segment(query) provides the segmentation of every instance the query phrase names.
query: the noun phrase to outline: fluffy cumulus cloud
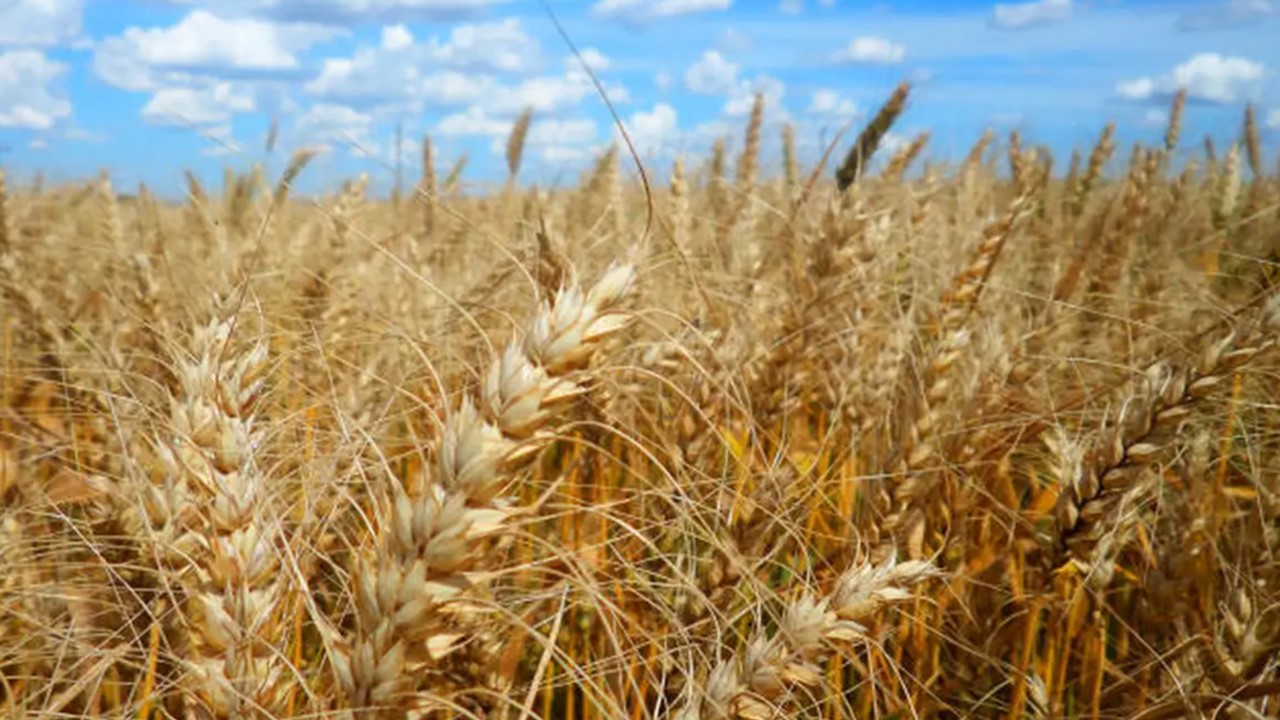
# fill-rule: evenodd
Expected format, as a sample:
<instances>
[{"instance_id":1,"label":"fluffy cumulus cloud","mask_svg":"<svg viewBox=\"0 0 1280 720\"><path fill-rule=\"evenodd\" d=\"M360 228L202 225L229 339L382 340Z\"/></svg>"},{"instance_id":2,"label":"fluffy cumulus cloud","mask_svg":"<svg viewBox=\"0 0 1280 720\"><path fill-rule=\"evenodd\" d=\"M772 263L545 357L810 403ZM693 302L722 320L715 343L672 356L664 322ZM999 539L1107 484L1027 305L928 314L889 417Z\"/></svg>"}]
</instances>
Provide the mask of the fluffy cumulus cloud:
<instances>
[{"instance_id":1,"label":"fluffy cumulus cloud","mask_svg":"<svg viewBox=\"0 0 1280 720\"><path fill-rule=\"evenodd\" d=\"M435 61L459 68L516 71L525 70L538 59L539 45L535 40L526 34L519 20L515 18L509 18L499 22L479 24L466 24L455 27L447 40L430 39L424 51Z\"/></svg>"},{"instance_id":2,"label":"fluffy cumulus cloud","mask_svg":"<svg viewBox=\"0 0 1280 720\"><path fill-rule=\"evenodd\" d=\"M398 105L407 104L415 108L425 102L443 106L460 106L475 102L497 87L497 80L490 75L466 73L454 70L423 71L415 65L386 65L360 53L355 58L326 60L318 76L303 87L308 94L333 101L357 104Z\"/></svg>"},{"instance_id":3,"label":"fluffy cumulus cloud","mask_svg":"<svg viewBox=\"0 0 1280 720\"><path fill-rule=\"evenodd\" d=\"M1212 53L1199 53L1174 68L1172 72L1162 77L1143 77L1122 81L1115 86L1117 94L1126 99L1138 101L1164 101L1180 88L1186 88L1189 98L1214 103L1230 103L1256 94L1267 75L1265 66L1249 59Z\"/></svg>"},{"instance_id":4,"label":"fluffy cumulus cloud","mask_svg":"<svg viewBox=\"0 0 1280 720\"><path fill-rule=\"evenodd\" d=\"M851 99L841 96L838 92L828 89L820 89L813 92L807 107L807 112L814 115L826 116L853 117L858 113L855 103Z\"/></svg>"},{"instance_id":5,"label":"fluffy cumulus cloud","mask_svg":"<svg viewBox=\"0 0 1280 720\"><path fill-rule=\"evenodd\" d=\"M348 147L351 154L356 156L379 155L379 148L372 138L374 123L373 116L343 105L320 103L311 107L297 118L296 127L299 135L304 142L325 150L335 147Z\"/></svg>"},{"instance_id":6,"label":"fluffy cumulus cloud","mask_svg":"<svg viewBox=\"0 0 1280 720\"><path fill-rule=\"evenodd\" d=\"M535 113L526 138L526 146L535 151L538 156L547 161L577 161L587 157L597 136L598 129L594 120L583 118L570 118L564 119L540 116ZM462 112L446 116L437 125L433 133L442 137L486 137L491 139L490 149L497 156L505 153L507 138L514 124L513 118L495 116L481 106L473 106Z\"/></svg>"},{"instance_id":7,"label":"fluffy cumulus cloud","mask_svg":"<svg viewBox=\"0 0 1280 720\"><path fill-rule=\"evenodd\" d=\"M381 35L381 45L384 49L394 51L406 49L412 45L414 41L414 36L404 24L402 23L383 27Z\"/></svg>"},{"instance_id":8,"label":"fluffy cumulus cloud","mask_svg":"<svg viewBox=\"0 0 1280 720\"><path fill-rule=\"evenodd\" d=\"M586 48L581 50L577 56L572 55L565 58L565 64L567 71L572 72L580 71L583 62L595 73L609 69L612 64L611 60L602 52L594 48Z\"/></svg>"},{"instance_id":9,"label":"fluffy cumulus cloud","mask_svg":"<svg viewBox=\"0 0 1280 720\"><path fill-rule=\"evenodd\" d=\"M110 84L131 91L157 90L167 86L192 83L203 78L244 78L281 79L297 77L303 67L297 53L333 37L343 31L306 24L283 24L245 18L226 19L202 10L194 10L170 28L128 28L123 34L103 40L95 49L93 67L98 76Z\"/></svg>"},{"instance_id":10,"label":"fluffy cumulus cloud","mask_svg":"<svg viewBox=\"0 0 1280 720\"><path fill-rule=\"evenodd\" d=\"M733 0L598 0L591 8L592 15L602 18L615 19L631 23L641 23L696 13L730 9Z\"/></svg>"},{"instance_id":11,"label":"fluffy cumulus cloud","mask_svg":"<svg viewBox=\"0 0 1280 720\"><path fill-rule=\"evenodd\" d=\"M540 75L527 72L537 64L540 46L525 34L517 19L457 27L446 38L417 42L409 29L397 24L383 29L379 46L358 48L352 56L326 59L318 75L303 88L318 104L320 118L346 117L339 125L352 137L368 137L368 131L354 132L387 119L389 113L430 108L447 112L431 132L444 137L491 137L497 145L504 141L517 114L530 107L538 119L528 142L541 148L566 148L575 145L566 138L594 138L594 123L556 119L598 92L583 63L595 73L607 72L612 62L605 54L591 47L560 59L558 73ZM613 103L628 101L626 87L600 80ZM500 53L485 49L490 46L503 48Z\"/></svg>"},{"instance_id":12,"label":"fluffy cumulus cloud","mask_svg":"<svg viewBox=\"0 0 1280 720\"><path fill-rule=\"evenodd\" d=\"M763 95L765 111L775 116L785 111L782 107L782 101L785 95L785 84L778 79L765 75L759 75L752 79L740 81L731 94L724 107L724 114L730 117L742 117L751 112L757 94Z\"/></svg>"},{"instance_id":13,"label":"fluffy cumulus cloud","mask_svg":"<svg viewBox=\"0 0 1280 720\"><path fill-rule=\"evenodd\" d=\"M510 119L492 117L483 107L477 105L469 107L465 111L448 115L437 124L435 131L439 135L448 137L471 136L494 136L508 133L513 125Z\"/></svg>"},{"instance_id":14,"label":"fluffy cumulus cloud","mask_svg":"<svg viewBox=\"0 0 1280 720\"><path fill-rule=\"evenodd\" d=\"M832 62L843 63L895 64L901 62L905 57L906 51L905 47L884 38L872 36L862 36L854 39L844 48L831 55Z\"/></svg>"},{"instance_id":15,"label":"fluffy cumulus cloud","mask_svg":"<svg viewBox=\"0 0 1280 720\"><path fill-rule=\"evenodd\" d=\"M34 50L15 50L0 53L0 128L12 128L34 130L48 130L72 114L72 105L62 94L57 85L68 70L65 64L49 60L42 52Z\"/></svg>"},{"instance_id":16,"label":"fluffy cumulus cloud","mask_svg":"<svg viewBox=\"0 0 1280 720\"><path fill-rule=\"evenodd\" d=\"M1013 30L1061 23L1071 19L1073 12L1073 0L1037 0L1032 2L1005 4L996 4L993 10L991 21L996 28Z\"/></svg>"},{"instance_id":17,"label":"fluffy cumulus cloud","mask_svg":"<svg viewBox=\"0 0 1280 720\"><path fill-rule=\"evenodd\" d=\"M234 134L230 124L219 124L199 128L198 133L207 142L206 147L202 149L200 155L214 157L233 156L241 153L243 149L239 142L234 138Z\"/></svg>"},{"instance_id":18,"label":"fluffy cumulus cloud","mask_svg":"<svg viewBox=\"0 0 1280 720\"><path fill-rule=\"evenodd\" d=\"M729 92L737 86L739 66L726 60L718 51L709 50L704 52L700 59L688 68L684 77L686 87L692 92L701 94L716 95Z\"/></svg>"},{"instance_id":19,"label":"fluffy cumulus cloud","mask_svg":"<svg viewBox=\"0 0 1280 720\"><path fill-rule=\"evenodd\" d=\"M597 131L597 125L593 120L582 118L560 120L546 119L531 125L528 137L528 142L535 145L562 144L588 142L595 138Z\"/></svg>"},{"instance_id":20,"label":"fluffy cumulus cloud","mask_svg":"<svg viewBox=\"0 0 1280 720\"><path fill-rule=\"evenodd\" d=\"M542 76L527 79L513 86L504 87L501 92L487 97L483 102L488 109L499 114L515 114L527 107L544 114L555 113L574 107L598 91L585 73L572 70L561 76ZM629 97L625 87L615 84L603 83L611 101L617 104L627 102Z\"/></svg>"},{"instance_id":21,"label":"fluffy cumulus cloud","mask_svg":"<svg viewBox=\"0 0 1280 720\"><path fill-rule=\"evenodd\" d=\"M1142 77L1133 79L1117 82L1116 89L1117 94L1124 98L1132 100L1147 100L1155 96L1157 87L1155 79L1149 77Z\"/></svg>"},{"instance_id":22,"label":"fluffy cumulus cloud","mask_svg":"<svg viewBox=\"0 0 1280 720\"><path fill-rule=\"evenodd\" d=\"M336 25L349 25L356 22L384 23L458 21L475 17L492 7L505 4L511 0L164 0L170 4L203 7L237 15L252 15L287 22L311 22Z\"/></svg>"},{"instance_id":23,"label":"fluffy cumulus cloud","mask_svg":"<svg viewBox=\"0 0 1280 720\"><path fill-rule=\"evenodd\" d=\"M76 40L81 28L82 0L0 0L0 45L13 46L52 46Z\"/></svg>"},{"instance_id":24,"label":"fluffy cumulus cloud","mask_svg":"<svg viewBox=\"0 0 1280 720\"><path fill-rule=\"evenodd\" d=\"M894 153L906 147L913 139L908 133L898 133L890 130L886 132L880 142L880 146L884 148L886 156Z\"/></svg>"},{"instance_id":25,"label":"fluffy cumulus cloud","mask_svg":"<svg viewBox=\"0 0 1280 720\"><path fill-rule=\"evenodd\" d=\"M658 103L651 110L634 112L625 123L627 131L638 154L644 157L662 155L674 148L680 136L677 110L670 105L665 103Z\"/></svg>"},{"instance_id":26,"label":"fluffy cumulus cloud","mask_svg":"<svg viewBox=\"0 0 1280 720\"><path fill-rule=\"evenodd\" d=\"M229 82L218 82L202 88L177 87L161 89L155 93L143 109L142 114L147 121L159 125L194 126L227 123L231 118L233 113L253 111L256 106L254 98L251 94Z\"/></svg>"},{"instance_id":27,"label":"fluffy cumulus cloud","mask_svg":"<svg viewBox=\"0 0 1280 720\"><path fill-rule=\"evenodd\" d=\"M321 99L350 104L407 106L412 109L419 109L424 103L443 107L462 107L499 94L502 84L498 75L525 70L539 62L540 44L527 35L516 18L498 22L460 25L454 28L446 39L433 37L419 43L403 24L383 28L380 46L358 48L350 57L335 57L324 60L319 74L303 86L307 93ZM583 51L583 58L596 70L607 68L608 59L596 50ZM561 82L576 87L590 84L575 61L566 70L566 78L574 77L575 82ZM579 74L583 75L583 81L575 81Z\"/></svg>"},{"instance_id":28,"label":"fluffy cumulus cloud","mask_svg":"<svg viewBox=\"0 0 1280 720\"><path fill-rule=\"evenodd\" d=\"M1178 19L1178 27L1183 30L1191 31L1212 30L1240 25L1245 23L1261 21L1273 16L1280 16L1280 0L1227 0L1202 7L1198 7L1187 11Z\"/></svg>"}]
</instances>

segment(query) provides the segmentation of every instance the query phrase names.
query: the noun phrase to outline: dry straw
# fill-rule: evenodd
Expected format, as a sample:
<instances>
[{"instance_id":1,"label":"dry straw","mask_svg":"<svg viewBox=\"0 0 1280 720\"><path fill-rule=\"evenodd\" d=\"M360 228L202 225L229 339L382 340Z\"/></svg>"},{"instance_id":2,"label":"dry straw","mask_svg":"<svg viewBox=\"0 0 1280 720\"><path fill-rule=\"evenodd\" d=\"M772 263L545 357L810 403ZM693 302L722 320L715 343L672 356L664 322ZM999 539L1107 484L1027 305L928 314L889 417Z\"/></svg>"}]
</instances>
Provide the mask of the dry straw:
<instances>
[{"instance_id":1,"label":"dry straw","mask_svg":"<svg viewBox=\"0 0 1280 720\"><path fill-rule=\"evenodd\" d=\"M143 188L132 198L104 182L10 184L0 195L0 700L5 717L348 717L626 720L811 718L1276 717L1280 696L1280 535L1275 260L1277 178L1268 172L1259 108L1245 112L1244 130L1188 144L1180 135L1198 111L1185 92L1174 96L1165 134L1116 150L1123 130L1111 124L1068 162L1024 129L998 157L986 132L952 165L920 131L869 172L909 100L903 83L856 136L807 137L808 125L782 126L780 156L761 150L775 129L762 96L731 136L673 164L663 198L624 177L622 147L602 148L575 183L525 187L532 116L512 124L507 186L472 193L464 154L434 177L449 144L423 138L422 217L377 197L381 170L310 199L290 191L312 154L295 152L278 184L268 186L256 157L212 187L189 174L179 203ZM633 266L639 206L653 206L666 241ZM823 152L801 174L802 148Z\"/></svg>"}]
</instances>

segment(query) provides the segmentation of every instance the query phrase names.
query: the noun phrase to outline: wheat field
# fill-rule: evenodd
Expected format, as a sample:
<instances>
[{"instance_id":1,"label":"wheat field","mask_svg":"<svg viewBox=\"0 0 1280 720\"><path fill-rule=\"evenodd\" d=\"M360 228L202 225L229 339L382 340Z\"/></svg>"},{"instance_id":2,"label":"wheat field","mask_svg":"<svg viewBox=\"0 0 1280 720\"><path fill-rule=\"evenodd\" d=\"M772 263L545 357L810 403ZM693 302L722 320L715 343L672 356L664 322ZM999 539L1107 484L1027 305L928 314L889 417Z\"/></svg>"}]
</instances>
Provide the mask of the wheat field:
<instances>
[{"instance_id":1,"label":"wheat field","mask_svg":"<svg viewBox=\"0 0 1280 720\"><path fill-rule=\"evenodd\" d=\"M465 162L438 169L426 137L420 179L387 201L368 198L364 177L317 199L290 195L312 155L299 151L281 178L231 172L217 191L188 176L186 203L162 202L145 187L126 195L107 178L62 188L0 183L0 713L9 718L416 718L765 720L769 718L1260 718L1280 715L1280 356L1280 288L1280 181L1266 169L1252 108L1229 146L1179 136L1186 94L1176 96L1163 143L1117 148L1114 124L1066 161L1018 136L982 135L957 165L929 160L928 133L896 148L881 146L911 97L904 83L865 125L835 139L820 162L801 165L788 127L780 167L761 166L762 97L730 154L723 140L661 177L636 173L625 143L612 146L573 187L533 188L518 180L529 115L517 123L507 146L508 183L488 194L464 193Z\"/></svg>"}]
</instances>

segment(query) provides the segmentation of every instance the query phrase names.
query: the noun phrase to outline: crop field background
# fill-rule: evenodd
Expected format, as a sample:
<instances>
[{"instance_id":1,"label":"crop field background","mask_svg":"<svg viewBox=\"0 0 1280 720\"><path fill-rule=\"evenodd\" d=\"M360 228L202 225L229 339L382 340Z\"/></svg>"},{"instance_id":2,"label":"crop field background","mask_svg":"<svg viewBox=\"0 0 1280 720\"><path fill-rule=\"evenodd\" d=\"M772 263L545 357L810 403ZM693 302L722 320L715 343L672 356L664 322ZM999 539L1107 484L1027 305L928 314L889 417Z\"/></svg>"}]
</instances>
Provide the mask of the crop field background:
<instances>
[{"instance_id":1,"label":"crop field background","mask_svg":"<svg viewBox=\"0 0 1280 720\"><path fill-rule=\"evenodd\" d=\"M229 171L219 185L188 175L185 202L100 179L76 183L0 182L0 714L7 718L417 718L765 720L769 718L1263 718L1280 714L1280 275L1280 183L1251 105L1229 142L1181 137L1188 93L1174 94L1162 142L1122 146L1113 123L1067 158L1016 133L982 133L959 163L932 159L928 132L889 147L884 141L914 97L905 81L862 121L827 139L818 160L801 159L793 126L782 124L777 162L763 162L766 97L756 94L730 149L723 138L657 172L639 173L625 141L603 151L577 181L542 188L519 181L534 114L520 115L506 143L507 182L487 193L465 192L466 162L439 162L437 139L422 138L420 165L390 199L371 195L364 176L310 198L291 191L314 157L299 150L281 173Z\"/></svg>"}]
</instances>

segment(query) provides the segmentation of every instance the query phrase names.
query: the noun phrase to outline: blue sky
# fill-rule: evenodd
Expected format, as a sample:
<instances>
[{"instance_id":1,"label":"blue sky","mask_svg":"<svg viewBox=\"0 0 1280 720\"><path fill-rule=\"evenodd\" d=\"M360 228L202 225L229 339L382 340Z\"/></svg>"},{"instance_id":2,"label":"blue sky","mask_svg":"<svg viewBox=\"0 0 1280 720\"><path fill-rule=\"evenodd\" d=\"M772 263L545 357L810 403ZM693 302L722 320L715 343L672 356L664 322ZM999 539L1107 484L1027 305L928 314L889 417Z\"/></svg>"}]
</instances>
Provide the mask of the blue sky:
<instances>
[{"instance_id":1,"label":"blue sky","mask_svg":"<svg viewBox=\"0 0 1280 720\"><path fill-rule=\"evenodd\" d=\"M0 0L0 163L19 178L41 171L51 180L78 179L108 168L122 189L143 181L162 194L179 193L183 168L215 180L226 165L244 168L258 161L278 170L294 147L317 146L327 150L308 172L304 189L324 189L362 171L385 190L394 174L396 127L403 127L406 178L416 177L420 136L431 133L442 169L465 150L470 156L468 180L480 185L502 179L503 145L512 120L526 104L536 111L523 179L544 183L574 179L593 155L616 138L607 110L540 3L528 0ZM1238 135L1244 103L1255 103L1273 159L1280 137L1280 0L1193 2L1037 0L1033 2L854 2L850 0L547 0L571 38L597 73L651 168L662 173L673 157L703 155L718 134L737 142L754 92L764 92L768 102L767 153L777 154L777 127L792 122L803 154L814 158L837 127L864 119L902 78L914 81L913 101L894 139L929 128L933 156L957 158L985 128L1020 129L1026 142L1046 144L1061 154L1094 138L1107 120L1118 121L1121 141L1160 138L1169 96L1180 86L1190 90L1184 145L1194 147L1207 132L1226 144ZM280 141L274 156L266 156L262 142L273 117L279 117Z\"/></svg>"}]
</instances>

